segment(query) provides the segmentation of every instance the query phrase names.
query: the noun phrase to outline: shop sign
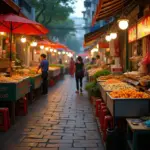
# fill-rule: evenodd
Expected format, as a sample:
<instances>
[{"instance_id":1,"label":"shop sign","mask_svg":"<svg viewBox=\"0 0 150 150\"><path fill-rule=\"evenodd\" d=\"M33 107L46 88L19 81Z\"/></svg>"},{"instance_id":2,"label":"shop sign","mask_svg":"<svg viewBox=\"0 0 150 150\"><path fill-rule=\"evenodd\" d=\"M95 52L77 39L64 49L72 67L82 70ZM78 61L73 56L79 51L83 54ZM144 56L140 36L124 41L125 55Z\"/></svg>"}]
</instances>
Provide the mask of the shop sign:
<instances>
[{"instance_id":1,"label":"shop sign","mask_svg":"<svg viewBox=\"0 0 150 150\"><path fill-rule=\"evenodd\" d=\"M138 25L138 39L139 39L146 36L150 34L150 16L149 16L147 17L146 17L139 22Z\"/></svg>"},{"instance_id":2,"label":"shop sign","mask_svg":"<svg viewBox=\"0 0 150 150\"><path fill-rule=\"evenodd\" d=\"M137 33L136 25L134 26L130 28L129 27L128 34L128 40L130 44L132 42L137 40L135 39L137 38L136 35L137 34L136 31Z\"/></svg>"}]
</instances>

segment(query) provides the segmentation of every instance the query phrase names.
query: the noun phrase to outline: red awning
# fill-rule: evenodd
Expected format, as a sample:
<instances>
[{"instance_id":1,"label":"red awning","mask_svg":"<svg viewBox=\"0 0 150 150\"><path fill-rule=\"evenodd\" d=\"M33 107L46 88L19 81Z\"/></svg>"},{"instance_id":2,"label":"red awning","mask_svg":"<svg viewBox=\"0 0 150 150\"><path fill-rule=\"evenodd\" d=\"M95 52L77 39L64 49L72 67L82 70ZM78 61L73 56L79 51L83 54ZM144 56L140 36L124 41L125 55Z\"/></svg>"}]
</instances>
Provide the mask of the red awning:
<instances>
[{"instance_id":1,"label":"red awning","mask_svg":"<svg viewBox=\"0 0 150 150\"><path fill-rule=\"evenodd\" d=\"M47 29L42 25L36 22L23 17L18 16L14 14L7 14L3 15L0 15L0 31L3 32L12 32L13 34L17 34L34 35L39 35L46 34L48 33L48 29Z\"/></svg>"}]
</instances>

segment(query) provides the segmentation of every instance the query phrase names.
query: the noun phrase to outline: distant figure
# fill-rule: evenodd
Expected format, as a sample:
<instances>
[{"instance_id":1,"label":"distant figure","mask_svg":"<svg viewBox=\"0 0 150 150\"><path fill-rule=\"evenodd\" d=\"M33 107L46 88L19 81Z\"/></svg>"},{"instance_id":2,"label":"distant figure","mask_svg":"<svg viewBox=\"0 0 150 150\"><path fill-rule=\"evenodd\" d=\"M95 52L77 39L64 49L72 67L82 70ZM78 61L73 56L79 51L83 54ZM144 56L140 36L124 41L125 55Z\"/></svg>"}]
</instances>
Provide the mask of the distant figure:
<instances>
[{"instance_id":1,"label":"distant figure","mask_svg":"<svg viewBox=\"0 0 150 150\"><path fill-rule=\"evenodd\" d=\"M93 57L90 64L92 65L96 63L96 61L94 57Z\"/></svg>"},{"instance_id":2,"label":"distant figure","mask_svg":"<svg viewBox=\"0 0 150 150\"><path fill-rule=\"evenodd\" d=\"M72 77L74 77L75 67L75 63L73 59L74 58L71 58L69 66L69 72Z\"/></svg>"},{"instance_id":3,"label":"distant figure","mask_svg":"<svg viewBox=\"0 0 150 150\"><path fill-rule=\"evenodd\" d=\"M99 67L101 66L101 62L100 57L98 54L96 57L96 66Z\"/></svg>"},{"instance_id":4,"label":"distant figure","mask_svg":"<svg viewBox=\"0 0 150 150\"><path fill-rule=\"evenodd\" d=\"M77 95L79 92L79 88L81 93L82 93L82 82L84 75L84 65L82 57L79 56L77 59L77 61L75 65L75 70L76 84L77 92L76 90Z\"/></svg>"},{"instance_id":5,"label":"distant figure","mask_svg":"<svg viewBox=\"0 0 150 150\"><path fill-rule=\"evenodd\" d=\"M41 69L43 82L43 93L41 94L46 95L48 92L48 73L49 63L47 59L46 61L46 55L45 54L41 54L41 61L39 66L37 70L37 74L40 68Z\"/></svg>"},{"instance_id":6,"label":"distant figure","mask_svg":"<svg viewBox=\"0 0 150 150\"><path fill-rule=\"evenodd\" d=\"M59 62L59 64L62 64L62 59L60 57Z\"/></svg>"}]
</instances>

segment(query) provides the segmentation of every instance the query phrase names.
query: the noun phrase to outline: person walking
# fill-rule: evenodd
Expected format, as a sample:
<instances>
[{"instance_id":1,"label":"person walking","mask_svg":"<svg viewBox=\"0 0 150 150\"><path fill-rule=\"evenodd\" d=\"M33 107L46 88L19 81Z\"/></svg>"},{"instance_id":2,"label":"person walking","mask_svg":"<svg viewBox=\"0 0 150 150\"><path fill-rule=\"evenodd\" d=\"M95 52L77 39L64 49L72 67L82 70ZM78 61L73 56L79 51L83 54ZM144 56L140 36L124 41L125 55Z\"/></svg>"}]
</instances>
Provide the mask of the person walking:
<instances>
[{"instance_id":1,"label":"person walking","mask_svg":"<svg viewBox=\"0 0 150 150\"><path fill-rule=\"evenodd\" d=\"M75 67L75 63L73 59L74 58L71 58L69 66L69 72L72 77L74 77Z\"/></svg>"},{"instance_id":2,"label":"person walking","mask_svg":"<svg viewBox=\"0 0 150 150\"><path fill-rule=\"evenodd\" d=\"M43 85L43 90L42 94L45 95L48 93L48 73L49 63L47 59L46 60L46 55L45 54L41 54L40 59L41 57L41 61L39 66L37 70L37 74L38 72L41 68L42 76L43 84L42 87Z\"/></svg>"},{"instance_id":3,"label":"person walking","mask_svg":"<svg viewBox=\"0 0 150 150\"><path fill-rule=\"evenodd\" d=\"M81 56L80 55L77 59L77 62L75 64L75 71L76 85L77 90L76 92L78 95L79 92L79 88L81 93L83 92L82 89L83 83L82 82L84 75L84 65L83 60Z\"/></svg>"}]
</instances>

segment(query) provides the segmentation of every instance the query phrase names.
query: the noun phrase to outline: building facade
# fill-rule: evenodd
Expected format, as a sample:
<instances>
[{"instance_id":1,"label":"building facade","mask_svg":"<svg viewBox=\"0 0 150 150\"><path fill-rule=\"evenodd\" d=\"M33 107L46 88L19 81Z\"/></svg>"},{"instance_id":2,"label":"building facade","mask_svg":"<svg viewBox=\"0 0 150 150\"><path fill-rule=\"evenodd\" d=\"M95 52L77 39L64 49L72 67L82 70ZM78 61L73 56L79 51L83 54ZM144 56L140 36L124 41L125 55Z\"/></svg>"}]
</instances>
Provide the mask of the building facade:
<instances>
[{"instance_id":1,"label":"building facade","mask_svg":"<svg viewBox=\"0 0 150 150\"><path fill-rule=\"evenodd\" d=\"M25 0L11 0L18 5L21 9L21 12L28 18L32 20L35 20L35 9Z\"/></svg>"}]
</instances>

